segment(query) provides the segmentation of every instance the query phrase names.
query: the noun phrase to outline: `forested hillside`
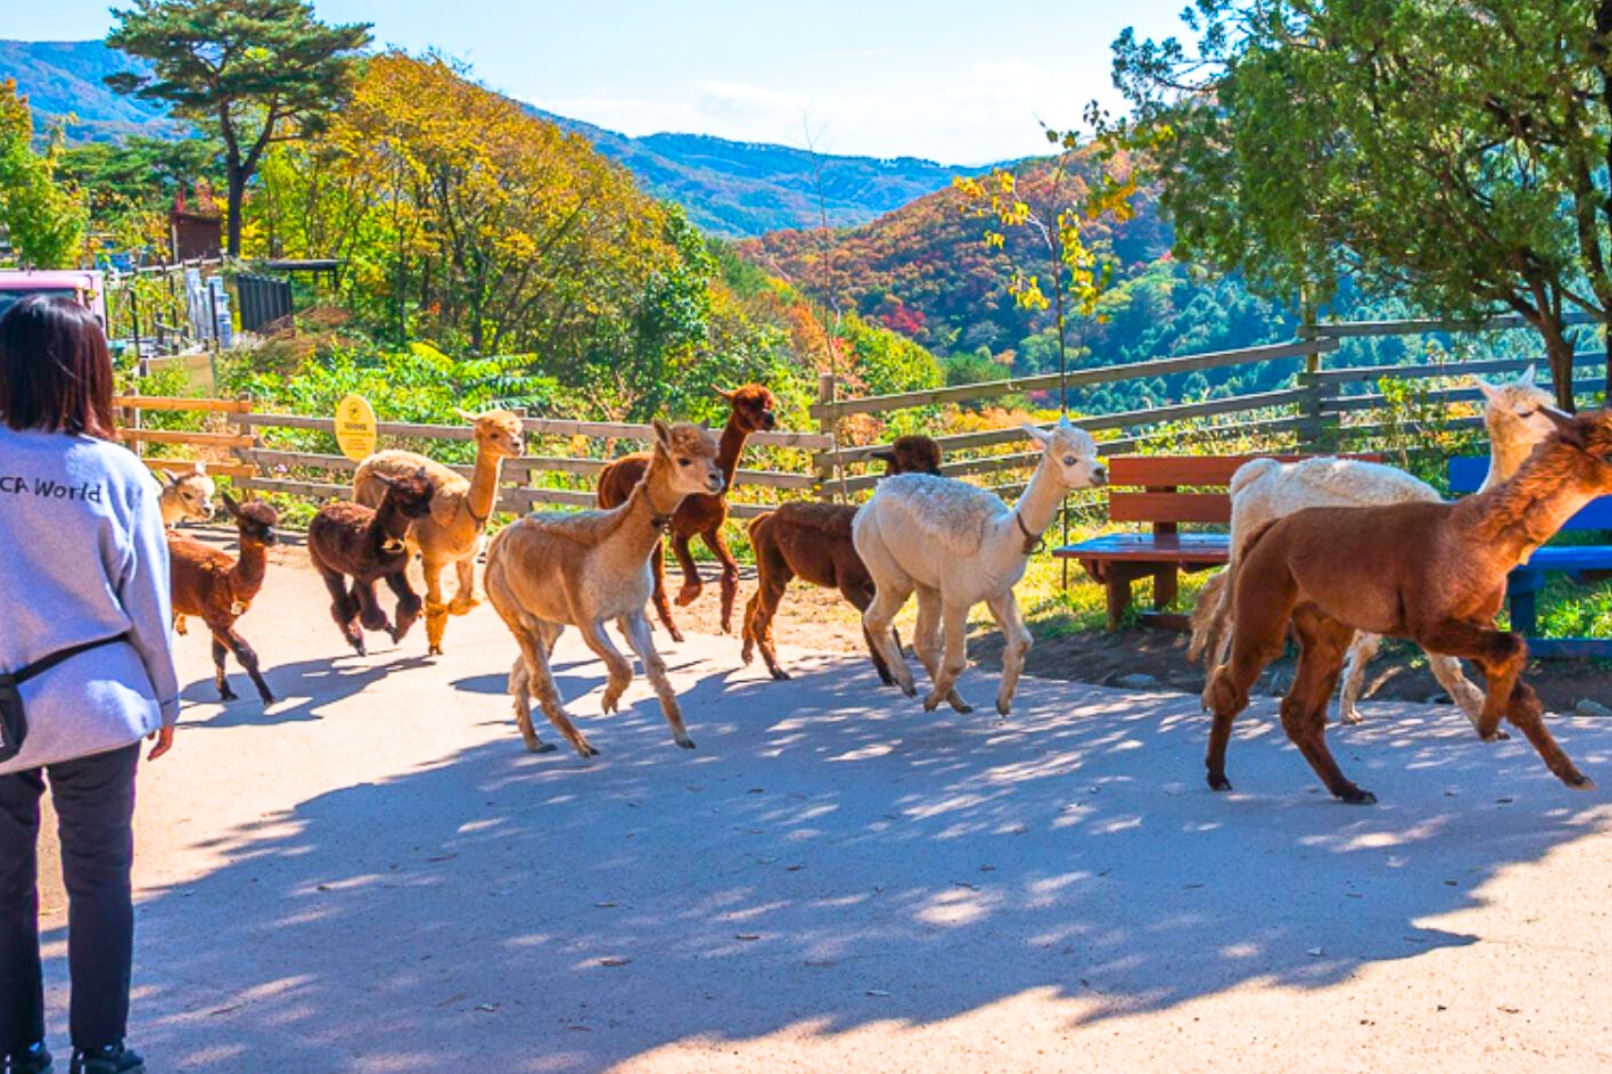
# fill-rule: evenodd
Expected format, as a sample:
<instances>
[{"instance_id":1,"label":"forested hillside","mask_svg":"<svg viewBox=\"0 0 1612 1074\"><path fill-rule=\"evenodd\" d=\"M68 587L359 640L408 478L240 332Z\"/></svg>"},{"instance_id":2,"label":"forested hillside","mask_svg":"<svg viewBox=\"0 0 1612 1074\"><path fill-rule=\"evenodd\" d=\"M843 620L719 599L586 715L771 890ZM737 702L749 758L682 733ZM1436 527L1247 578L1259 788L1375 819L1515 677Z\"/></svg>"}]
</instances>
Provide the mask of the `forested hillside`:
<instances>
[{"instance_id":1,"label":"forested hillside","mask_svg":"<svg viewBox=\"0 0 1612 1074\"><path fill-rule=\"evenodd\" d=\"M99 41L67 42L31 42L0 40L0 79L15 78L21 91L28 95L39 127L66 121L69 138L76 141L107 141L133 134L156 135L168 132L173 126L159 107L114 92L103 81L106 76L140 65Z\"/></svg>"}]
</instances>

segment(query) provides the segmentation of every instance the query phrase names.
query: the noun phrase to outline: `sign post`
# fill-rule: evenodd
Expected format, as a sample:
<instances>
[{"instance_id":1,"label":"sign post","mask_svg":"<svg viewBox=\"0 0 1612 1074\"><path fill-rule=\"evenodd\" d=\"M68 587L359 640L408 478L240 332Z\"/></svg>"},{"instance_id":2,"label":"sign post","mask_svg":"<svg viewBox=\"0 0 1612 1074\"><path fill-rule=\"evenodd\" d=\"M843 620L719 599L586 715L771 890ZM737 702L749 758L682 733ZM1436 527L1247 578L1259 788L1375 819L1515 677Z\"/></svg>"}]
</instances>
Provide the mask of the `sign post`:
<instances>
[{"instance_id":1,"label":"sign post","mask_svg":"<svg viewBox=\"0 0 1612 1074\"><path fill-rule=\"evenodd\" d=\"M355 461L361 461L374 453L377 445L377 419L369 402L361 396L349 393L337 405L335 419L335 432L339 447L345 456Z\"/></svg>"}]
</instances>

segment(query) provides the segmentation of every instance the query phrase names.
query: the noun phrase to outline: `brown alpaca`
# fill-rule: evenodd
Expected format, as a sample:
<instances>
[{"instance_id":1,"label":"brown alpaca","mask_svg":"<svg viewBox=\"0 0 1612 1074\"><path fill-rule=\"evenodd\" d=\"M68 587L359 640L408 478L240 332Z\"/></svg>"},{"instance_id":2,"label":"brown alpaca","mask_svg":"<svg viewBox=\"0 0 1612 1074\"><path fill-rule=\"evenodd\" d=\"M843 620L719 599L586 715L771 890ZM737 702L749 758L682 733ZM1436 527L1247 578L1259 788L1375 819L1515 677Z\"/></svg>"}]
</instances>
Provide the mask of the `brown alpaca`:
<instances>
[{"instance_id":1,"label":"brown alpaca","mask_svg":"<svg viewBox=\"0 0 1612 1074\"><path fill-rule=\"evenodd\" d=\"M258 655L235 629L235 623L247 610L261 589L265 575L267 547L278 541L273 528L278 521L276 510L264 503L237 504L227 493L221 496L227 513L236 521L239 541L239 558L190 538L169 531L172 597L176 632L186 634L185 616L194 616L206 623L211 633L216 685L221 701L235 700L237 696L229 686L225 671L226 653L233 653L252 680L265 707L276 700L259 670Z\"/></svg>"},{"instance_id":2,"label":"brown alpaca","mask_svg":"<svg viewBox=\"0 0 1612 1074\"><path fill-rule=\"evenodd\" d=\"M369 507L379 507L387 487L377 479L381 474L399 480L424 467L436 487L429 515L415 521L408 538L419 549L426 591L424 607L429 654L440 654L448 615L465 615L478 604L474 594L474 566L484 529L497 501L501 465L505 459L519 457L525 449L521 416L506 410L493 410L477 415L456 409L456 415L472 422L477 451L473 473L469 481L453 470L417 453L397 450L382 451L364 460L354 475L354 500ZM452 564L457 576L457 591L450 603L444 603L440 576Z\"/></svg>"},{"instance_id":3,"label":"brown alpaca","mask_svg":"<svg viewBox=\"0 0 1612 1074\"><path fill-rule=\"evenodd\" d=\"M412 522L428 515L435 487L423 466L413 474L396 480L380 473L372 476L387 489L377 510L352 502L331 503L321 508L310 522L307 541L310 557L332 597L331 614L346 639L359 655L366 655L363 630L386 631L397 643L419 617L422 603L407 581L406 570L410 557L405 539ZM375 584L384 580L397 596L395 628L376 599Z\"/></svg>"},{"instance_id":4,"label":"brown alpaca","mask_svg":"<svg viewBox=\"0 0 1612 1074\"><path fill-rule=\"evenodd\" d=\"M1225 754L1235 716L1247 706L1251 687L1265 666L1282 654L1290 622L1302 648L1295 681L1280 707L1284 729L1335 797L1354 804L1375 802L1375 797L1345 778L1325 745L1325 712L1354 630L1413 640L1427 651L1472 660L1484 674L1488 690L1476 730L1486 742L1505 737L1498 727L1503 717L1524 733L1551 771L1572 789L1593 788L1554 740L1542 722L1543 708L1533 690L1518 679L1528 660L1522 637L1495 629L1494 620L1504 601L1507 575L1589 501L1612 490L1612 410L1576 418L1548 410L1558 429L1509 480L1456 503L1416 502L1375 507L1307 509L1275 521L1253 536L1235 581L1235 630L1230 660L1216 669L1206 695L1214 715L1207 758L1209 786L1226 791Z\"/></svg>"},{"instance_id":5,"label":"brown alpaca","mask_svg":"<svg viewBox=\"0 0 1612 1074\"><path fill-rule=\"evenodd\" d=\"M731 489L745 442L752 433L776 428L774 395L762 385L750 384L735 390L713 389L730 403L730 417L720 436L718 462L725 483L722 494L688 496L674 515L669 537L685 578L677 599L678 606L687 606L700 595L702 585L689 543L698 534L721 563L721 630L729 634L738 585L739 568L729 549L723 531L728 512L725 494ZM651 459L650 453L635 453L613 461L601 473L597 496L600 507L611 508L623 504L642 479ZM673 620L665 589L665 568L661 547L651 556L654 575L653 601L658 615L674 641L683 642L683 636Z\"/></svg>"},{"instance_id":6,"label":"brown alpaca","mask_svg":"<svg viewBox=\"0 0 1612 1074\"><path fill-rule=\"evenodd\" d=\"M789 582L796 576L813 585L836 589L860 612L865 612L875 596L875 586L852 542L852 524L856 506L797 500L750 522L749 531L757 565L758 587L744 611L742 661L748 666L757 647L775 681L791 678L777 663L772 640L772 622ZM925 435L898 438L888 451L876 452L873 457L886 463L886 476L909 472L940 474L941 451L937 443ZM871 658L885 686L895 684L888 667L868 638Z\"/></svg>"}]
</instances>

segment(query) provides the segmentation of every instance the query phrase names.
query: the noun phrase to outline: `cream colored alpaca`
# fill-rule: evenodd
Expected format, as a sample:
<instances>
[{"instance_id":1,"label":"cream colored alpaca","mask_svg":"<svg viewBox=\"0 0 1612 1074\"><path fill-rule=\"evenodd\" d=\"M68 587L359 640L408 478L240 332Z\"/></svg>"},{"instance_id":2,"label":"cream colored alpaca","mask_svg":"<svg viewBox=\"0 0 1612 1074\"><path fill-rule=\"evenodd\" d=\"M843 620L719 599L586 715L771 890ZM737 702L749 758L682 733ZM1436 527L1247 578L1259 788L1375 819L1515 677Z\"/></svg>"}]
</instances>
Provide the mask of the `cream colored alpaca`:
<instances>
[{"instance_id":1,"label":"cream colored alpaca","mask_svg":"<svg viewBox=\"0 0 1612 1074\"><path fill-rule=\"evenodd\" d=\"M654 421L655 445L647 471L626 502L614 509L529 516L500 531L489 544L485 580L489 599L522 649L508 679L518 724L528 750L541 753L554 748L538 739L530 715L532 692L553 724L583 758L598 753L572 725L553 682L547 656L566 625L578 626L587 645L605 662L609 675L601 708L613 713L632 676L631 666L606 635L605 624L614 620L641 661L679 746L693 748L662 660L654 646L645 609L654 587L650 556L669 527L673 513L687 495L722 493L725 482L717 461L718 443L710 432L691 424L667 425Z\"/></svg>"},{"instance_id":2,"label":"cream colored alpaca","mask_svg":"<svg viewBox=\"0 0 1612 1074\"><path fill-rule=\"evenodd\" d=\"M1231 558L1227 568L1208 579L1193 616L1193 637L1188 656L1194 659L1206 653L1211 668L1225 661L1234 625L1230 582L1249 536L1277 518L1311 507L1374 506L1410 502L1437 502L1441 498L1433 487L1395 468L1356 460L1317 458L1284 465L1272 459L1256 459L1241 467L1232 478ZM1534 370L1530 366L1516 381L1499 384L1475 381L1486 398L1485 421L1491 440L1491 464L1483 489L1507 479L1555 427L1540 409L1551 404L1552 397L1534 386ZM1368 664L1381 646L1381 636L1358 632L1350 646L1339 704L1340 721L1351 725L1362 722L1357 705ZM1466 678L1456 657L1429 654L1429 670L1474 724L1483 708L1484 694Z\"/></svg>"},{"instance_id":3,"label":"cream colored alpaca","mask_svg":"<svg viewBox=\"0 0 1612 1074\"><path fill-rule=\"evenodd\" d=\"M468 480L450 468L416 453L398 450L382 451L364 460L354 477L355 500L369 507L378 507L387 489L377 474L399 481L415 474L423 466L436 489L429 516L414 521L408 537L421 556L426 595L424 606L429 654L440 654L448 615L464 615L478 604L474 594L474 565L486 523L497 501L501 463L506 459L518 457L525 451L521 417L509 411L495 410L476 415L458 409L454 413L472 423L477 449L474 471ZM450 604L443 604L441 574L450 564L457 574L457 590Z\"/></svg>"},{"instance_id":4,"label":"cream colored alpaca","mask_svg":"<svg viewBox=\"0 0 1612 1074\"><path fill-rule=\"evenodd\" d=\"M1048 431L1027 424L1023 430L1043 447L1043 457L1018 503L1011 508L996 495L957 480L915 473L886 477L868 503L857 512L853 526L854 544L878 590L863 618L867 633L906 694L917 696L912 673L893 636L891 621L915 589L919 597L914 646L934 682L923 706L932 711L944 698L959 712L972 711L953 689L966 664L966 620L972 606L985 602L1005 636L1002 679L996 702L998 713L1007 715L1031 640L1013 593L1043 532L1052 525L1066 492L1107 483L1092 435L1062 420Z\"/></svg>"},{"instance_id":5,"label":"cream colored alpaca","mask_svg":"<svg viewBox=\"0 0 1612 1074\"><path fill-rule=\"evenodd\" d=\"M182 520L211 521L214 516L213 497L216 491L214 479L206 472L206 463L198 460L191 470L175 474L168 471L156 471L162 490L158 500L164 526L169 529Z\"/></svg>"}]
</instances>

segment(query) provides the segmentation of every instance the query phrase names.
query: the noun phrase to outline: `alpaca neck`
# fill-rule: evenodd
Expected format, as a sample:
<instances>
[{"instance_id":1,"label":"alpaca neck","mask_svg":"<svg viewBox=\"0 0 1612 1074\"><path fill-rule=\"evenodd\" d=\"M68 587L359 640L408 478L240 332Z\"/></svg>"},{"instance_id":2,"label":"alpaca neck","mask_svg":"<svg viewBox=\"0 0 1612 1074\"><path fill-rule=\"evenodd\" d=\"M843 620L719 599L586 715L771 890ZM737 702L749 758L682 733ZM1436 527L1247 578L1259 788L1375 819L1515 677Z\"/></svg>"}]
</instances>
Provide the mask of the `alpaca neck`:
<instances>
[{"instance_id":1,"label":"alpaca neck","mask_svg":"<svg viewBox=\"0 0 1612 1074\"><path fill-rule=\"evenodd\" d=\"M236 563L231 571L231 587L236 598L248 600L260 590L266 574L266 547L258 541L247 539L243 536L240 540L239 554Z\"/></svg>"},{"instance_id":2,"label":"alpaca neck","mask_svg":"<svg viewBox=\"0 0 1612 1074\"><path fill-rule=\"evenodd\" d=\"M645 556L662 538L662 522L668 522L685 496L673 490L668 479L670 463L657 450L644 477L634 488L628 499L620 509L624 521L623 530L634 545L642 544Z\"/></svg>"},{"instance_id":3,"label":"alpaca neck","mask_svg":"<svg viewBox=\"0 0 1612 1074\"><path fill-rule=\"evenodd\" d=\"M503 456L489 451L484 444L478 451L467 495L464 501L478 527L485 525L496 503Z\"/></svg>"},{"instance_id":4,"label":"alpaca neck","mask_svg":"<svg viewBox=\"0 0 1612 1074\"><path fill-rule=\"evenodd\" d=\"M389 541L400 541L406 536L412 521L403 515L401 506L393 496L388 495L383 500L370 523L371 544L378 551Z\"/></svg>"},{"instance_id":5,"label":"alpaca neck","mask_svg":"<svg viewBox=\"0 0 1612 1074\"><path fill-rule=\"evenodd\" d=\"M1509 436L1491 434L1491 464L1485 479L1479 491L1486 491L1500 484L1515 475L1537 446L1536 442L1523 440Z\"/></svg>"},{"instance_id":6,"label":"alpaca neck","mask_svg":"<svg viewBox=\"0 0 1612 1074\"><path fill-rule=\"evenodd\" d=\"M1038 537L1051 527L1057 516L1063 497L1063 491L1052 471L1053 467L1048 456L1044 455L1026 488L1016 503L1014 508L1030 535ZM1019 537L1023 537L1015 523L1012 531Z\"/></svg>"},{"instance_id":7,"label":"alpaca neck","mask_svg":"<svg viewBox=\"0 0 1612 1074\"><path fill-rule=\"evenodd\" d=\"M724 489L731 488L744 447L750 434L748 430L741 428L735 419L730 417L719 439L717 465L724 478Z\"/></svg>"},{"instance_id":8,"label":"alpaca neck","mask_svg":"<svg viewBox=\"0 0 1612 1074\"><path fill-rule=\"evenodd\" d=\"M1600 490L1580 477L1578 451L1562 443L1551 443L1530 455L1513 476L1490 489L1460 502L1458 509L1465 508L1472 525L1489 543L1489 551L1511 566L1524 561L1535 549L1550 539L1570 518L1598 495Z\"/></svg>"}]
</instances>

